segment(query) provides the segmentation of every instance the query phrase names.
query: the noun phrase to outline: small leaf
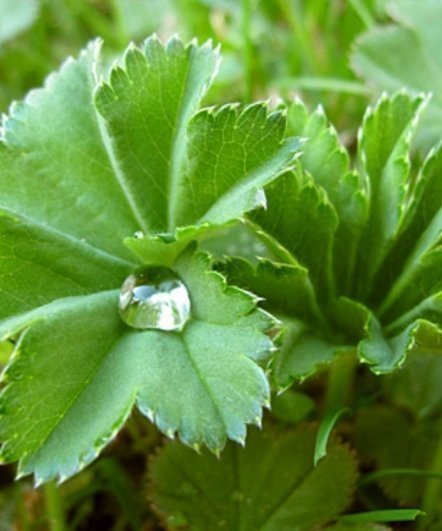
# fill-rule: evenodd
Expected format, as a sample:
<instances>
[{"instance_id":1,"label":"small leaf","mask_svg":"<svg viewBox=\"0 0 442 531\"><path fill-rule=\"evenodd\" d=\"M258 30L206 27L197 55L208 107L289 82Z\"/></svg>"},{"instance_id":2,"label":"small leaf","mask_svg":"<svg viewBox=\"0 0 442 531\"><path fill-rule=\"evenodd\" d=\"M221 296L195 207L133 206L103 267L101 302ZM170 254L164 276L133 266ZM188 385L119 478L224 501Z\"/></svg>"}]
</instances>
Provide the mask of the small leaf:
<instances>
[{"instance_id":1,"label":"small leaf","mask_svg":"<svg viewBox=\"0 0 442 531\"><path fill-rule=\"evenodd\" d=\"M318 299L323 300L333 292L333 280L332 257L333 238L338 222L336 212L323 190L316 185L312 179L299 172L285 174L265 189L269 205L266 210L257 211L252 214L252 219L266 232L280 243L300 264L308 269L315 286Z\"/></svg>"},{"instance_id":2,"label":"small leaf","mask_svg":"<svg viewBox=\"0 0 442 531\"><path fill-rule=\"evenodd\" d=\"M324 318L321 313L307 269L299 265L291 264L278 264L265 259L260 259L256 266L241 258L229 258L224 264L220 265L221 270L226 273L230 282L254 293L263 298L262 304L269 311L276 315L294 317L312 325L322 325Z\"/></svg>"},{"instance_id":3,"label":"small leaf","mask_svg":"<svg viewBox=\"0 0 442 531\"><path fill-rule=\"evenodd\" d=\"M282 423L293 425L297 424L311 415L315 408L315 401L306 394L296 391L288 390L283 393L276 395L272 400L272 416Z\"/></svg>"},{"instance_id":4,"label":"small leaf","mask_svg":"<svg viewBox=\"0 0 442 531\"><path fill-rule=\"evenodd\" d=\"M217 460L205 452L201 457L174 442L165 447L154 460L151 469L151 491L155 506L162 515L177 518L192 530L216 529L222 527L229 529L260 529L269 531L294 528L307 531L314 526L326 523L335 518L346 506L352 491L356 471L352 453L344 446L333 440L329 453L316 468L312 469L312 462L315 432L312 428L304 426L296 430L278 433L266 428L263 434L255 431L251 435L246 448L242 449L229 444L221 459ZM331 481L335 487L331 490L327 487Z\"/></svg>"},{"instance_id":5,"label":"small leaf","mask_svg":"<svg viewBox=\"0 0 442 531\"><path fill-rule=\"evenodd\" d=\"M442 414L442 391L440 383L442 379L442 334L433 327L422 327L416 337L413 347L400 371L396 371L392 374L385 377L382 381L385 395L394 403L409 410L418 418L425 418Z\"/></svg>"},{"instance_id":6,"label":"small leaf","mask_svg":"<svg viewBox=\"0 0 442 531\"><path fill-rule=\"evenodd\" d=\"M309 115L306 108L298 99L289 108L288 123L288 130L290 134L301 137L306 137L306 141L302 148L300 160L301 165L326 192L339 217L339 222L334 241L334 264L336 280L338 284L344 292L350 289L356 252L361 232L367 217L368 203L362 180L358 174L350 170L350 158L348 152L340 142L337 133L329 123L321 107Z\"/></svg>"},{"instance_id":7,"label":"small leaf","mask_svg":"<svg viewBox=\"0 0 442 531\"><path fill-rule=\"evenodd\" d=\"M345 415L351 412L351 408L341 408L339 411L332 412L325 417L321 422L318 432L315 445L314 458L314 466L317 466L319 461L327 455L327 445L331 434L333 429L339 420Z\"/></svg>"},{"instance_id":8,"label":"small leaf","mask_svg":"<svg viewBox=\"0 0 442 531\"><path fill-rule=\"evenodd\" d=\"M284 389L293 383L294 380L304 380L316 372L320 366L331 363L339 353L342 347L332 344L299 322L293 321L292 322L286 321L286 330L282 340L282 344L280 349L275 356L271 365L272 374L279 389Z\"/></svg>"},{"instance_id":9,"label":"small leaf","mask_svg":"<svg viewBox=\"0 0 442 531\"><path fill-rule=\"evenodd\" d=\"M416 127L419 115L425 102L419 97L412 99L406 94L398 93L393 98L382 97L374 109L370 109L366 112L358 143L358 162L359 172L369 188L369 220L360 240L357 276L364 279L364 286L359 286L358 297L366 298L371 289L374 277L403 227L405 212L405 201L410 169L409 152L412 135Z\"/></svg>"},{"instance_id":10,"label":"small leaf","mask_svg":"<svg viewBox=\"0 0 442 531\"><path fill-rule=\"evenodd\" d=\"M385 510L373 511L362 513L347 514L339 517L339 520L345 522L350 523L379 522L414 521L416 518L425 514L424 512L418 509L391 509L389 510Z\"/></svg>"}]
</instances>

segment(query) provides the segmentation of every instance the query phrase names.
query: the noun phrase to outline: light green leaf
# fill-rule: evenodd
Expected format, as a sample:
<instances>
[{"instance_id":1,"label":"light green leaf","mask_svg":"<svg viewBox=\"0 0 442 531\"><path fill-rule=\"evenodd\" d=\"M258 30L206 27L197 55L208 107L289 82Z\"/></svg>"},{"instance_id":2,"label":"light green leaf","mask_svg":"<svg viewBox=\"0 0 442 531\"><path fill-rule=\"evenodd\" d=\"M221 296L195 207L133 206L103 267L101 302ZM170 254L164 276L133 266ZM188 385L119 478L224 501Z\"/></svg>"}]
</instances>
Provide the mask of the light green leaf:
<instances>
[{"instance_id":1,"label":"light green leaf","mask_svg":"<svg viewBox=\"0 0 442 531\"><path fill-rule=\"evenodd\" d=\"M19 33L30 27L37 17L39 6L39 0L2 0L0 4L0 46L6 41L14 37Z\"/></svg>"},{"instance_id":2,"label":"light green leaf","mask_svg":"<svg viewBox=\"0 0 442 531\"><path fill-rule=\"evenodd\" d=\"M0 139L0 205L43 225L47 225L60 232L87 243L103 251L125 258L134 256L124 247L122 240L140 228L123 190L115 177L100 131L97 116L92 104L92 93L95 81L93 74L94 65L98 59L99 46L94 42L76 61L69 59L65 62L60 72L49 76L44 89L30 91L24 103L13 104L9 116L4 120L3 143ZM112 223L109 222L109 208L112 208Z\"/></svg>"},{"instance_id":3,"label":"light green leaf","mask_svg":"<svg viewBox=\"0 0 442 531\"><path fill-rule=\"evenodd\" d=\"M361 131L358 146L358 161L359 171L366 182L369 189L370 206L368 223L360 241L357 274L355 280L363 278L364 282L357 291L359 297L366 298L372 288L373 280L381 265L403 227L410 170L409 151L412 134L416 127L419 114L425 101L419 97L412 99L405 93L398 93L392 98L382 97L375 108L367 111Z\"/></svg>"},{"instance_id":4,"label":"light green leaf","mask_svg":"<svg viewBox=\"0 0 442 531\"><path fill-rule=\"evenodd\" d=\"M159 239L154 233L168 233L169 241L179 240L183 233L174 234L177 228L205 224L222 224L240 217L246 212L265 203L262 187L272 180L291 163L300 144L294 139L284 141L285 117L280 111L269 113L266 103L256 104L242 108L232 105L195 112L217 68L219 55L207 44L199 48L194 43L186 47L176 39L171 39L165 48L155 37L147 40L143 49L131 48L126 52L124 68L116 65L111 71L109 84L102 84L96 95L96 104L105 121L113 154L114 168L135 212L141 227L147 235ZM136 243L128 242L144 259L153 248L149 237ZM153 251L157 256L158 249L155 243Z\"/></svg>"},{"instance_id":5,"label":"light green leaf","mask_svg":"<svg viewBox=\"0 0 442 531\"><path fill-rule=\"evenodd\" d=\"M256 309L254 299L238 289L227 287L219 274L207 270L209 260L203 255L191 256L187 254L177 262L177 270L190 292L192 301L192 318L182 333L169 333L158 331L132 331L123 324L117 312L117 292L109 291L91 295L65 298L43 307L19 322L10 320L14 332L33 324L21 337L12 362L5 374L8 384L2 395L1 406L0 436L4 442L1 454L4 462L20 460L19 474L34 473L37 483L56 477L62 480L70 476L92 460L117 432L136 402L140 410L170 436L176 432L183 441L192 446L206 445L214 451L221 451L227 437L243 442L246 434L246 423L260 423L262 406L269 404L269 387L263 371L255 362L266 359L273 344L264 332L274 324L268 316Z\"/></svg>"},{"instance_id":6,"label":"light green leaf","mask_svg":"<svg viewBox=\"0 0 442 531\"><path fill-rule=\"evenodd\" d=\"M413 277L422 266L421 261L426 259L426 254L433 251L440 241L441 229L441 213L442 181L440 177L442 173L442 147L440 146L430 152L418 174L408 193L409 198L404 221L405 229L398 239L376 278L376 288L372 298L375 303L383 300L380 312L386 312L390 306L390 313L395 299L402 291L407 290L412 292L419 291L425 298L427 294L420 289L419 282L413 283ZM397 313L404 310L398 304L394 304Z\"/></svg>"},{"instance_id":7,"label":"light green leaf","mask_svg":"<svg viewBox=\"0 0 442 531\"><path fill-rule=\"evenodd\" d=\"M329 123L321 107L309 115L306 108L301 101L295 100L289 109L288 122L288 130L290 134L301 137L306 137L306 141L302 148L302 153L300 160L303 169L310 173L316 183L325 190L329 199L335 208L339 218L339 225L336 232L334 242L334 265L336 281L341 290L348 291L351 285L351 280L357 247L361 231L366 220L368 207L366 193L361 179L357 173L350 170L350 164L348 152L340 142L337 133Z\"/></svg>"},{"instance_id":8,"label":"light green leaf","mask_svg":"<svg viewBox=\"0 0 442 531\"><path fill-rule=\"evenodd\" d=\"M426 147L431 147L435 142L439 142L441 135L442 105L442 64L439 51L442 45L440 22L442 18L442 5L440 0L427 0L423 3L412 0L394 0L388 3L388 10L397 24L374 27L356 41L351 58L353 70L380 90L395 91L404 87L416 93L424 91L433 94L428 111L424 116L419 139L421 144Z\"/></svg>"},{"instance_id":9,"label":"light green leaf","mask_svg":"<svg viewBox=\"0 0 442 531\"><path fill-rule=\"evenodd\" d=\"M326 298L333 292L333 279L332 258L333 238L338 224L338 220L335 210L322 189L316 185L312 179L300 172L295 173L287 173L266 188L268 203L267 209L254 212L251 217L261 228L278 242L303 266L308 268L310 276L316 288L316 294L320 301Z\"/></svg>"},{"instance_id":10,"label":"light green leaf","mask_svg":"<svg viewBox=\"0 0 442 531\"><path fill-rule=\"evenodd\" d=\"M280 264L264 259L260 259L256 266L241 258L229 258L224 264L220 265L221 271L226 275L230 282L256 294L263 299L262 304L269 311L275 315L281 316L289 316L320 327L324 319L321 313L307 269L299 265Z\"/></svg>"},{"instance_id":11,"label":"light green leaf","mask_svg":"<svg viewBox=\"0 0 442 531\"><path fill-rule=\"evenodd\" d=\"M342 347L332 344L315 331L310 329L303 324L295 321L289 322L287 320L285 333L282 339L282 344L280 349L275 356L271 363L272 374L279 389L284 389L293 383L294 379L302 381L316 372L320 366L331 363Z\"/></svg>"},{"instance_id":12,"label":"light green leaf","mask_svg":"<svg viewBox=\"0 0 442 531\"><path fill-rule=\"evenodd\" d=\"M379 522L414 521L416 518L425 514L424 512L418 509L388 509L386 510L371 511L362 513L355 513L342 516L340 520L350 523Z\"/></svg>"},{"instance_id":13,"label":"light green leaf","mask_svg":"<svg viewBox=\"0 0 442 531\"><path fill-rule=\"evenodd\" d=\"M294 155L301 145L298 139L283 140L286 120L283 111L270 112L266 104L258 103L242 108L236 105L226 105L217 110L211 109L200 111L190 123L187 155L188 161L185 174L180 185L180 201L176 202L174 224L179 226L192 224L197 221L221 224L239 217L244 213L266 203L262 187L276 178L294 159Z\"/></svg>"},{"instance_id":14,"label":"light green leaf","mask_svg":"<svg viewBox=\"0 0 442 531\"><path fill-rule=\"evenodd\" d=\"M180 522L195 531L210 529L257 529L268 531L309 530L313 527L330 521L345 508L352 492L356 470L352 455L346 447L334 441L326 458L313 470L312 463L315 434L314 429L305 426L296 430L278 433L268 429L262 434L256 431L252 433L245 450L229 444L220 461L205 453L201 457L174 443L168 444L155 459L151 469L151 492L156 508L171 522ZM328 488L332 481L334 489Z\"/></svg>"},{"instance_id":15,"label":"light green leaf","mask_svg":"<svg viewBox=\"0 0 442 531\"><path fill-rule=\"evenodd\" d=\"M0 330L7 329L9 320L15 316L19 316L57 299L72 296L83 295L118 287L133 268L132 264L98 249L49 227L31 221L7 210L0 210Z\"/></svg>"},{"instance_id":16,"label":"light green leaf","mask_svg":"<svg viewBox=\"0 0 442 531\"><path fill-rule=\"evenodd\" d=\"M124 68L116 64L111 71L109 84L103 83L96 92L95 100L98 110L104 118L116 175L127 196L141 229L147 232L165 232L174 229L173 217L175 206L179 199L178 195L184 160L186 156L186 135L189 122L196 110L218 67L219 55L209 44L199 47L195 43L185 46L176 38L170 40L166 47L154 36L146 41L142 50L133 46L128 49L124 58Z\"/></svg>"},{"instance_id":17,"label":"light green leaf","mask_svg":"<svg viewBox=\"0 0 442 531\"><path fill-rule=\"evenodd\" d=\"M130 412L137 390L132 367L135 360L118 340L125 333L125 328L116 310L117 292L111 291L93 295L83 296L67 299L52 312L50 307L39 321L22 336L11 364L6 370L5 377L8 384L1 396L1 409L0 434L2 441L1 458L3 462L20 461L18 475L33 473L37 484L58 476L60 480L66 479L91 461L117 432Z\"/></svg>"},{"instance_id":18,"label":"light green leaf","mask_svg":"<svg viewBox=\"0 0 442 531\"><path fill-rule=\"evenodd\" d=\"M3 461L20 461L20 474L34 473L37 483L54 478L65 479L90 462L119 430L134 404L171 437L175 432L184 442L196 447L204 444L219 453L228 437L243 443L248 423L260 423L262 407L269 404L269 387L263 368L274 346L267 334L276 322L256 305L256 298L238 289L227 287L221 274L210 271L208 258L189 251L174 260L184 246L200 232L214 228L205 223L176 229L177 245L163 260L182 278L191 299L191 318L182 332L167 333L159 330L136 331L123 324L118 313L118 290L127 274L136 267L123 240L151 223L154 230L169 219L169 184L175 191L186 171L182 164L187 162L187 131L193 115L219 59L209 46L183 45L175 38L164 47L155 38L148 40L143 51L129 47L124 70L116 66L111 74L112 86L101 85L95 98L108 123L95 112L93 97L98 66L98 43L92 44L77 60L69 59L58 73L51 76L43 89L31 92L24 103L13 105L10 116L4 119L0 144L0 337L18 338L6 375L7 385L1 396L0 430ZM268 114L260 105L234 113L249 133L240 141L255 141L260 155L241 152L246 169L228 191L221 181L222 197L229 197L235 216L243 215L241 209L257 206L250 197L263 197L259 190L293 159L293 143L282 141L284 118L279 114ZM163 243L176 236L151 233L152 241ZM154 135L160 135L165 144L155 150ZM113 128L122 117L132 125ZM159 262L164 249L158 244L155 257ZM139 112L145 103L149 112ZM217 144L221 151L232 148Z\"/></svg>"}]
</instances>

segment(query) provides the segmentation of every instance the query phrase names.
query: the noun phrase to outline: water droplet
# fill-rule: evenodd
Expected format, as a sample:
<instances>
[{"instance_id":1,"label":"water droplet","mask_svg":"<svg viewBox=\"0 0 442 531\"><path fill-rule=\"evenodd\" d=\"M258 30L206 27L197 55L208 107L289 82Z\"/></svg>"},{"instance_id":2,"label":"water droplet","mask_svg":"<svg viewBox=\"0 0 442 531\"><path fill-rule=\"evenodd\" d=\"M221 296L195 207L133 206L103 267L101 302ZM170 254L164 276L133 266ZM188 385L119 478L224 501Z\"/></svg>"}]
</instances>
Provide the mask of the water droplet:
<instances>
[{"instance_id":1,"label":"water droplet","mask_svg":"<svg viewBox=\"0 0 442 531\"><path fill-rule=\"evenodd\" d=\"M129 326L139 329L152 329L172 331L178 331L182 329L190 316L190 300L186 286L173 271L162 266L143 266L138 269L125 280L120 291L119 308L121 317Z\"/></svg>"},{"instance_id":2,"label":"water droplet","mask_svg":"<svg viewBox=\"0 0 442 531\"><path fill-rule=\"evenodd\" d=\"M136 231L134 234L134 238L137 239L143 239L144 237L144 233L141 231Z\"/></svg>"}]
</instances>

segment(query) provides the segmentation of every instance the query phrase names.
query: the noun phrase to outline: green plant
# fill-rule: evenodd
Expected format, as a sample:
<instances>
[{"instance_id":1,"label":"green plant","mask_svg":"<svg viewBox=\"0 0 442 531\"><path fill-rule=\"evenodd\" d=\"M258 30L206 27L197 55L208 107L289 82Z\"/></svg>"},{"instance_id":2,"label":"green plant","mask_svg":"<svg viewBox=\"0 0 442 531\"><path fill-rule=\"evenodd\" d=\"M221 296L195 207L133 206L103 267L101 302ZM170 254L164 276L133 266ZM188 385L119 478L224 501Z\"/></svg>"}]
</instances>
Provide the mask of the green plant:
<instances>
[{"instance_id":1,"label":"green plant","mask_svg":"<svg viewBox=\"0 0 442 531\"><path fill-rule=\"evenodd\" d=\"M135 406L165 434L199 451L203 446L222 456L220 461L171 442L150 467L152 498L170 527L253 529L303 529L334 523L334 530L359 525L364 529L380 529L376 522L415 519L422 503L430 523L440 516L438 489L442 466L440 452L431 441L440 436L441 393L436 379L428 380L427 369L441 371L441 148L432 150L420 169L413 166L409 155L411 139L427 98L400 93L383 98L365 114L354 163L320 108L311 114L299 100L273 111L266 102L197 109L218 68L219 52L210 45L183 44L175 37L163 45L153 36L140 48L130 46L108 75L99 60L99 42L92 43L76 60L68 60L41 90L32 91L22 103L14 104L3 122L0 149L0 338L14 345L0 402L1 461L19 461L18 476L34 474L36 485L55 479L64 481L89 464L117 434ZM184 286L190 300L190 318L173 332L149 316L149 329L139 330L125 324L118 311L119 287L140 264L157 267ZM330 433L344 412L355 416L342 433L359 451L363 471L375 461L386 476L413 463L412 472L423 485L419 497L391 488L391 479L362 477L365 485L377 482L389 495L376 505L357 478L357 459L348 446ZM385 442L382 430L366 429L365 408L377 412L376 396L381 396L393 421L402 427L398 405L411 413L407 421L417 428L416 444L422 459L411 460L414 439L398 457L394 436ZM270 407L271 391L287 392L274 400L275 414L246 444L246 424L261 425L262 407ZM419 391L428 393L419 407L406 393L410 370ZM49 510L61 521L57 491L50 482L47 492ZM200 508L201 491L213 507L206 515ZM393 501L409 503L410 509L396 509ZM363 447L368 433L375 438L373 444ZM343 515L356 495L355 510ZM300 420L319 419L320 428ZM230 442L226 439L247 445L243 451ZM210 492L213 476L220 479Z\"/></svg>"},{"instance_id":2,"label":"green plant","mask_svg":"<svg viewBox=\"0 0 442 531\"><path fill-rule=\"evenodd\" d=\"M439 51L442 40L439 28L442 17L442 2L438 0L427 0L423 2L415 2L411 0L395 0L388 3L388 11L394 23L384 26L375 26L356 40L351 58L351 62L355 72L380 90L395 91L404 87L415 93L425 91L432 94L429 111L424 114L418 137L419 144L426 149L439 142L441 135L442 97L440 86L442 67Z\"/></svg>"}]
</instances>

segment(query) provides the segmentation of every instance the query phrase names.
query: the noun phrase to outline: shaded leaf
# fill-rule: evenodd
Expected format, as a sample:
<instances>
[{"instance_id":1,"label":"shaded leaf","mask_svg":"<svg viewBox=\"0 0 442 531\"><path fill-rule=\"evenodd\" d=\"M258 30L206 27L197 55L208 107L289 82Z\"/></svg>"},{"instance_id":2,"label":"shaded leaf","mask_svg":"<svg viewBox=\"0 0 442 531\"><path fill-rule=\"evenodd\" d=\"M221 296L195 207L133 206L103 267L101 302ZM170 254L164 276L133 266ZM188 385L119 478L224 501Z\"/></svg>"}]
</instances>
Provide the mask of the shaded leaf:
<instances>
[{"instance_id":1,"label":"shaded leaf","mask_svg":"<svg viewBox=\"0 0 442 531\"><path fill-rule=\"evenodd\" d=\"M362 513L355 513L342 516L340 520L350 523L379 522L414 521L416 518L425 514L424 512L418 509L388 509L386 510L371 511Z\"/></svg>"},{"instance_id":2,"label":"shaded leaf","mask_svg":"<svg viewBox=\"0 0 442 531\"><path fill-rule=\"evenodd\" d=\"M339 222L334 241L334 265L336 281L341 290L347 292L350 288L357 247L362 229L367 217L368 204L363 182L358 174L350 170L350 159L347 151L340 142L337 133L329 123L321 107L309 115L301 101L297 100L289 107L288 124L288 130L290 134L301 137L306 137L306 141L302 148L302 153L300 160L303 169L310 173L316 183L325 190L329 199L335 208L339 218Z\"/></svg>"},{"instance_id":3,"label":"shaded leaf","mask_svg":"<svg viewBox=\"0 0 442 531\"><path fill-rule=\"evenodd\" d=\"M405 93L399 93L391 98L385 96L381 98L375 108L366 112L358 143L358 168L369 189L369 219L360 241L356 281L363 277L364 283L358 286L357 293L359 297L366 298L371 289L374 277L403 227L405 212L405 202L410 170L409 151L412 134L416 127L419 113L423 105L423 99L419 97L412 99Z\"/></svg>"},{"instance_id":4,"label":"shaded leaf","mask_svg":"<svg viewBox=\"0 0 442 531\"><path fill-rule=\"evenodd\" d=\"M315 401L306 394L296 391L288 390L283 393L276 395L272 400L272 416L276 418L280 422L293 425L297 424L312 414L315 408Z\"/></svg>"},{"instance_id":5,"label":"shaded leaf","mask_svg":"<svg viewBox=\"0 0 442 531\"><path fill-rule=\"evenodd\" d=\"M324 318L321 313L307 269L299 265L280 264L264 259L260 259L256 266L241 258L230 258L219 266L226 275L230 282L254 293L263 298L263 306L269 311L276 315L294 317L311 324L320 326Z\"/></svg>"},{"instance_id":6,"label":"shaded leaf","mask_svg":"<svg viewBox=\"0 0 442 531\"><path fill-rule=\"evenodd\" d=\"M278 433L268 429L263 433L253 432L244 450L229 444L220 461L205 453L201 457L174 443L168 444L153 461L151 471L151 492L156 508L172 521L179 521L193 530L226 528L231 529L254 529L288 531L293 529L308 530L314 526L330 521L345 508L351 495L356 472L353 456L346 447L334 441L326 458L313 470L312 464L315 430L305 426L293 431ZM330 490L327 485L331 482L340 486Z\"/></svg>"},{"instance_id":7,"label":"shaded leaf","mask_svg":"<svg viewBox=\"0 0 442 531\"><path fill-rule=\"evenodd\" d=\"M413 422L407 415L400 411L386 406L376 406L376 407L360 409L356 417L355 426L355 444L359 454L363 460L376 463L378 471L388 468L413 468L425 470L430 469L432 457L437 449L438 439L438 427L433 423L425 424ZM402 502L413 504L419 504L428 478L413 476L392 476L379 479L379 483L392 498Z\"/></svg>"},{"instance_id":8,"label":"shaded leaf","mask_svg":"<svg viewBox=\"0 0 442 531\"><path fill-rule=\"evenodd\" d=\"M312 280L315 286L318 299L322 300L331 294L333 290L332 252L334 235L338 222L336 212L322 189L317 186L312 179L299 172L285 174L266 188L268 203L267 209L254 212L251 217L262 229L279 242L300 264L308 269ZM309 222L305 223L306 218Z\"/></svg>"},{"instance_id":9,"label":"shaded leaf","mask_svg":"<svg viewBox=\"0 0 442 531\"><path fill-rule=\"evenodd\" d=\"M302 381L316 372L320 366L331 363L339 353L342 347L333 344L322 337L313 330L309 330L306 326L299 322L293 321L285 321L286 328L281 347L272 361L271 367L273 376L278 387L281 389L288 387L294 380L298 380Z\"/></svg>"}]
</instances>

